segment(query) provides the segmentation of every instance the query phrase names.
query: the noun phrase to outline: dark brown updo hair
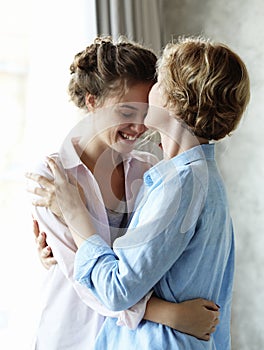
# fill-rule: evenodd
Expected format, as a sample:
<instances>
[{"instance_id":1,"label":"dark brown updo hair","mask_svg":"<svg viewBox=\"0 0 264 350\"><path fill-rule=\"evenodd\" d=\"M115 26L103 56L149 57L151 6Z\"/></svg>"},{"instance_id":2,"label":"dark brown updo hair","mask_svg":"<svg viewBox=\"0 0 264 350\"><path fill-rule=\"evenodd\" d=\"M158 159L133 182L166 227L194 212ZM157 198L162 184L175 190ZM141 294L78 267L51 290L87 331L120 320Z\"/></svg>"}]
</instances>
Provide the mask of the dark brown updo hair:
<instances>
[{"instance_id":1,"label":"dark brown updo hair","mask_svg":"<svg viewBox=\"0 0 264 350\"><path fill-rule=\"evenodd\" d=\"M93 43L80 53L76 54L73 62L70 67L72 77L68 87L68 91L71 99L77 107L86 109L85 97L88 93L95 97L95 107L100 107L104 103L105 98L114 96L121 97L127 89L137 83L142 83L155 82L156 78L156 64L157 58L153 51L144 47L137 43L130 41L121 36L115 44L110 36L102 36L95 39Z\"/></svg>"},{"instance_id":2,"label":"dark brown updo hair","mask_svg":"<svg viewBox=\"0 0 264 350\"><path fill-rule=\"evenodd\" d=\"M165 100L165 107L167 107L192 130L195 135L210 140L219 140L230 134L237 126L248 104L250 97L250 87L249 76L245 65L241 58L228 47L220 43L214 43L200 36L198 37L180 37L177 42L167 45L161 58L158 65L158 73L161 90Z\"/></svg>"}]
</instances>

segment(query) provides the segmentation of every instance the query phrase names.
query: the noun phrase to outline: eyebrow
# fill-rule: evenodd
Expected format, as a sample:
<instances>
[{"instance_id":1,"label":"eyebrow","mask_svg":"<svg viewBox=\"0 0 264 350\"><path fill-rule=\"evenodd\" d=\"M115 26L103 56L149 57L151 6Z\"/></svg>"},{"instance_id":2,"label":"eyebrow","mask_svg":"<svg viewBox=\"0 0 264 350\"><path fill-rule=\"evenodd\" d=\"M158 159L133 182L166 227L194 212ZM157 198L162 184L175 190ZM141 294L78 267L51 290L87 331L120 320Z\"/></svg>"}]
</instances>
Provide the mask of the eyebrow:
<instances>
[{"instance_id":1,"label":"eyebrow","mask_svg":"<svg viewBox=\"0 0 264 350\"><path fill-rule=\"evenodd\" d=\"M130 105L124 105L126 104L122 105L119 107L129 108L133 110L137 110L136 111L139 109Z\"/></svg>"}]
</instances>

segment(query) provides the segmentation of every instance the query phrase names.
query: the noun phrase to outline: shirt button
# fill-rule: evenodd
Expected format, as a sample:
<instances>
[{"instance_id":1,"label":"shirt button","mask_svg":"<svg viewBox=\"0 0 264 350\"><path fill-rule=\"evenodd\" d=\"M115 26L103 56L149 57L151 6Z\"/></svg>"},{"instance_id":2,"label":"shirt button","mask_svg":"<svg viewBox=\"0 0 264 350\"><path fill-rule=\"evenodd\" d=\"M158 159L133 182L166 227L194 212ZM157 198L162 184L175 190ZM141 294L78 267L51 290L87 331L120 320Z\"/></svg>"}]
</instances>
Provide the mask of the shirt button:
<instances>
[{"instance_id":1,"label":"shirt button","mask_svg":"<svg viewBox=\"0 0 264 350\"><path fill-rule=\"evenodd\" d=\"M153 185L153 182L150 175L147 175L145 178L145 183L149 186Z\"/></svg>"}]
</instances>

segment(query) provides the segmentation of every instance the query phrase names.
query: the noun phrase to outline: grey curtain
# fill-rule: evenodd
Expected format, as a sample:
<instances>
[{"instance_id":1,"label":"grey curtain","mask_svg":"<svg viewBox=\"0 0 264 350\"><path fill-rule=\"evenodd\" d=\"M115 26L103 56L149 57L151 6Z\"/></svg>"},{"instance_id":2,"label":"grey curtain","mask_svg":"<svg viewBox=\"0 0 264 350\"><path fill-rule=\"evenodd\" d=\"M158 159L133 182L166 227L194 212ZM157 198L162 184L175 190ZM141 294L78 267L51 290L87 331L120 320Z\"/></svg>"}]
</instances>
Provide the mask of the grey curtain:
<instances>
[{"instance_id":1,"label":"grey curtain","mask_svg":"<svg viewBox=\"0 0 264 350\"><path fill-rule=\"evenodd\" d=\"M162 0L96 0L96 10L97 32L99 34L111 35L115 40L119 35L124 35L131 39L146 45L154 50L158 55L163 46L162 15L162 8L161 4Z\"/></svg>"},{"instance_id":2,"label":"grey curtain","mask_svg":"<svg viewBox=\"0 0 264 350\"><path fill-rule=\"evenodd\" d=\"M120 35L124 35L130 39L143 44L152 49L159 55L164 45L162 25L163 21L162 14L162 0L95 0L96 8L97 35L110 35L116 40ZM136 148L153 153L160 159L162 159L162 153L158 145L160 142L160 135L156 132L149 132L148 137L146 133L144 138L138 142Z\"/></svg>"}]
</instances>

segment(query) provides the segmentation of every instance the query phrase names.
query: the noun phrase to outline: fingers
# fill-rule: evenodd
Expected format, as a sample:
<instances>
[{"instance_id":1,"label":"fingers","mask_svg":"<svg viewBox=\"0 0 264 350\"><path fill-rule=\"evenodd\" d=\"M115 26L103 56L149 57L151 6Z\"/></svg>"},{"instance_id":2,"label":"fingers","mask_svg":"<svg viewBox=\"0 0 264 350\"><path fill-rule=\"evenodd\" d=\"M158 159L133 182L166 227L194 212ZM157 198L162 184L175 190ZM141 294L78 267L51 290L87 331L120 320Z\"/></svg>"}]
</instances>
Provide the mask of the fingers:
<instances>
[{"instance_id":1,"label":"fingers","mask_svg":"<svg viewBox=\"0 0 264 350\"><path fill-rule=\"evenodd\" d=\"M210 333L214 333L216 331L216 327L214 326L212 326L210 331L212 332Z\"/></svg>"},{"instance_id":2,"label":"fingers","mask_svg":"<svg viewBox=\"0 0 264 350\"><path fill-rule=\"evenodd\" d=\"M33 231L36 239L37 237L38 239L38 237L40 233L39 226L37 220L33 220Z\"/></svg>"},{"instance_id":3,"label":"fingers","mask_svg":"<svg viewBox=\"0 0 264 350\"><path fill-rule=\"evenodd\" d=\"M215 318L214 322L214 326L217 326L219 324L220 320L219 319L219 315Z\"/></svg>"},{"instance_id":4,"label":"fingers","mask_svg":"<svg viewBox=\"0 0 264 350\"><path fill-rule=\"evenodd\" d=\"M219 319L220 315L220 313L221 312L217 311L215 312L214 313L216 318Z\"/></svg>"},{"instance_id":5,"label":"fingers","mask_svg":"<svg viewBox=\"0 0 264 350\"><path fill-rule=\"evenodd\" d=\"M220 306L219 306L212 301L204 299L201 300L203 300L203 304L208 310L217 311L220 309Z\"/></svg>"},{"instance_id":6,"label":"fingers","mask_svg":"<svg viewBox=\"0 0 264 350\"><path fill-rule=\"evenodd\" d=\"M36 187L32 188L27 188L27 192L29 192L33 194L35 194L39 196L45 197L49 197L50 195L51 190L49 189L44 188L40 187Z\"/></svg>"},{"instance_id":7,"label":"fingers","mask_svg":"<svg viewBox=\"0 0 264 350\"><path fill-rule=\"evenodd\" d=\"M210 340L210 334L214 333L216 331L216 327L219 323L220 311L220 306L216 304L212 301L204 299L202 299L202 303L205 308L207 309L210 314L210 318L208 320L210 319L210 322L209 322L206 334L203 335L202 339L207 341Z\"/></svg>"},{"instance_id":8,"label":"fingers","mask_svg":"<svg viewBox=\"0 0 264 350\"><path fill-rule=\"evenodd\" d=\"M57 264L57 262L55 258L53 257L51 248L48 246L41 251L40 258L42 264L46 269L50 269L53 265Z\"/></svg>"},{"instance_id":9,"label":"fingers","mask_svg":"<svg viewBox=\"0 0 264 350\"><path fill-rule=\"evenodd\" d=\"M31 203L32 203L32 205L40 207L44 207L49 208L50 206L50 201L46 199L42 199L44 198L40 199L33 199Z\"/></svg>"},{"instance_id":10,"label":"fingers","mask_svg":"<svg viewBox=\"0 0 264 350\"><path fill-rule=\"evenodd\" d=\"M53 265L57 264L57 262L53 255L51 247L47 245L46 238L46 234L43 232L39 234L39 235L36 239L38 252L40 260L42 264L46 269L50 269Z\"/></svg>"},{"instance_id":11,"label":"fingers","mask_svg":"<svg viewBox=\"0 0 264 350\"><path fill-rule=\"evenodd\" d=\"M47 208L51 206L53 199L55 195L55 186L53 185L47 190L46 188L36 187L32 189L33 188L29 188L28 187L27 192L40 196L37 198L33 198L32 203L35 206L45 207Z\"/></svg>"},{"instance_id":12,"label":"fingers","mask_svg":"<svg viewBox=\"0 0 264 350\"><path fill-rule=\"evenodd\" d=\"M26 178L30 179L38 183L44 187L48 189L53 188L53 180L50 180L43 176L35 173L28 172L25 174Z\"/></svg>"},{"instance_id":13,"label":"fingers","mask_svg":"<svg viewBox=\"0 0 264 350\"><path fill-rule=\"evenodd\" d=\"M216 327L219 323L220 322L219 319L219 314L221 313L217 312L214 312L214 319L212 320L210 329L209 329L207 334L209 334L209 335L215 332L216 331Z\"/></svg>"},{"instance_id":14,"label":"fingers","mask_svg":"<svg viewBox=\"0 0 264 350\"><path fill-rule=\"evenodd\" d=\"M199 338L206 341L209 341L211 337L211 334L215 332L216 330L216 326L211 326L210 330L209 328L207 332L207 333L204 334Z\"/></svg>"},{"instance_id":15,"label":"fingers","mask_svg":"<svg viewBox=\"0 0 264 350\"><path fill-rule=\"evenodd\" d=\"M50 269L52 266L57 264L57 262L54 257L49 257L51 258L46 258L44 262L43 263L43 264L46 269Z\"/></svg>"},{"instance_id":16,"label":"fingers","mask_svg":"<svg viewBox=\"0 0 264 350\"><path fill-rule=\"evenodd\" d=\"M43 232L42 231L36 239L37 246L39 251L40 251L44 248L47 247L46 236L47 235Z\"/></svg>"},{"instance_id":17,"label":"fingers","mask_svg":"<svg viewBox=\"0 0 264 350\"><path fill-rule=\"evenodd\" d=\"M210 335L211 334L207 333L205 335L200 338L201 339L207 341L211 340L210 339Z\"/></svg>"},{"instance_id":18,"label":"fingers","mask_svg":"<svg viewBox=\"0 0 264 350\"><path fill-rule=\"evenodd\" d=\"M67 181L66 177L65 176L60 170L57 164L53 158L48 157L46 158L47 160L48 165L53 173L54 179L56 182L60 182Z\"/></svg>"},{"instance_id":19,"label":"fingers","mask_svg":"<svg viewBox=\"0 0 264 350\"><path fill-rule=\"evenodd\" d=\"M43 259L47 258L51 256L52 256L52 251L50 247L46 245L47 246L43 247L40 253L40 257Z\"/></svg>"},{"instance_id":20,"label":"fingers","mask_svg":"<svg viewBox=\"0 0 264 350\"><path fill-rule=\"evenodd\" d=\"M220 321L219 320L220 312L216 311L212 311L211 328L211 333L215 331L215 327L219 324Z\"/></svg>"},{"instance_id":21,"label":"fingers","mask_svg":"<svg viewBox=\"0 0 264 350\"><path fill-rule=\"evenodd\" d=\"M38 187L32 188L31 187L27 188L27 192L31 193L35 195L39 196L39 198L33 198L32 203L35 206L46 207L50 207L55 191L54 181L49 180L43 176L37 174L31 173L26 173L26 177L35 181L42 187Z\"/></svg>"},{"instance_id":22,"label":"fingers","mask_svg":"<svg viewBox=\"0 0 264 350\"><path fill-rule=\"evenodd\" d=\"M39 257L42 264L46 269L50 269L53 265L57 264L57 262L53 255L51 247L47 245L46 238L46 234L43 232L40 233L39 226L37 220L33 219L33 230L35 237Z\"/></svg>"}]
</instances>

